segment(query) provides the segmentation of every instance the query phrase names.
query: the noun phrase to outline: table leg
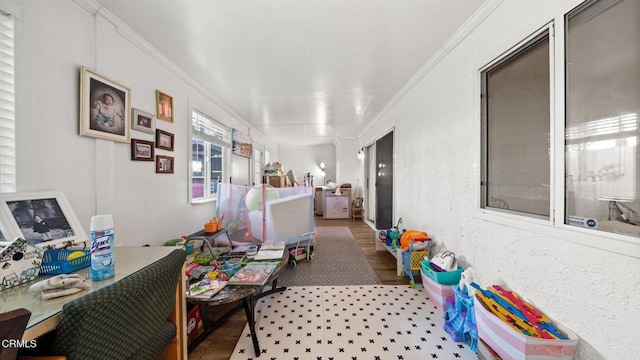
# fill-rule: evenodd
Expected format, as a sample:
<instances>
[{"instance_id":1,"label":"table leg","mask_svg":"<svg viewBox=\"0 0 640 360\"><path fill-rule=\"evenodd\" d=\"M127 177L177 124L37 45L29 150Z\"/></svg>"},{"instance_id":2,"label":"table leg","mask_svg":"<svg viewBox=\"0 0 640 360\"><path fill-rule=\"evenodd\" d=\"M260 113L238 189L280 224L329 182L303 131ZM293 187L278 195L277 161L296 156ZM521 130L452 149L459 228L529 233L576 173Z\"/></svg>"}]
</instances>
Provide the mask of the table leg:
<instances>
[{"instance_id":1,"label":"table leg","mask_svg":"<svg viewBox=\"0 0 640 360\"><path fill-rule=\"evenodd\" d=\"M281 292L286 290L286 286L281 287L277 287L277 278L272 281L272 284L271 289L260 293L256 295L256 300L263 297L277 292Z\"/></svg>"},{"instance_id":2,"label":"table leg","mask_svg":"<svg viewBox=\"0 0 640 360\"><path fill-rule=\"evenodd\" d=\"M255 322L254 309L256 301L253 296L248 296L250 297L246 297L242 300L243 302L244 308L252 339L255 354L256 358L260 356L260 349L255 328Z\"/></svg>"},{"instance_id":3,"label":"table leg","mask_svg":"<svg viewBox=\"0 0 640 360\"><path fill-rule=\"evenodd\" d=\"M191 352L219 326L223 323L229 318L243 306L243 304L239 303L226 313L217 320L212 322L208 318L208 313L210 309L204 305L198 305L200 309L201 319L203 323L204 332L188 344L188 352Z\"/></svg>"}]
</instances>

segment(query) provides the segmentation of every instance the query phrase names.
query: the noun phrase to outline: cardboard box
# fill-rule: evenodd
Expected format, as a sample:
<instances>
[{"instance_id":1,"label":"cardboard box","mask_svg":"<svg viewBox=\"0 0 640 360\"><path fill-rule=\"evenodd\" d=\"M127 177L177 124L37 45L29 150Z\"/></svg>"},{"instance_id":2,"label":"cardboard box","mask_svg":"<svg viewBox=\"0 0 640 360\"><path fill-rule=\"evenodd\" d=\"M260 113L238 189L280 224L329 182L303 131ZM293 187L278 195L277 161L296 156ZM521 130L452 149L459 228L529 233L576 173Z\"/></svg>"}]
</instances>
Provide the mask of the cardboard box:
<instances>
[{"instance_id":1,"label":"cardboard box","mask_svg":"<svg viewBox=\"0 0 640 360\"><path fill-rule=\"evenodd\" d=\"M482 302L476 298L474 308L479 338L483 341L503 359L526 360L572 360L574 356L578 342L578 337L569 330L555 323L552 324L565 335L569 340L544 339L525 335L510 326L489 311Z\"/></svg>"},{"instance_id":2,"label":"cardboard box","mask_svg":"<svg viewBox=\"0 0 640 360\"><path fill-rule=\"evenodd\" d=\"M427 296L436 307L437 308L444 313L446 309L445 310L446 298L449 297L454 297L452 285L443 285L438 283L429 277L425 275L423 271L421 270L422 281L425 293Z\"/></svg>"}]
</instances>

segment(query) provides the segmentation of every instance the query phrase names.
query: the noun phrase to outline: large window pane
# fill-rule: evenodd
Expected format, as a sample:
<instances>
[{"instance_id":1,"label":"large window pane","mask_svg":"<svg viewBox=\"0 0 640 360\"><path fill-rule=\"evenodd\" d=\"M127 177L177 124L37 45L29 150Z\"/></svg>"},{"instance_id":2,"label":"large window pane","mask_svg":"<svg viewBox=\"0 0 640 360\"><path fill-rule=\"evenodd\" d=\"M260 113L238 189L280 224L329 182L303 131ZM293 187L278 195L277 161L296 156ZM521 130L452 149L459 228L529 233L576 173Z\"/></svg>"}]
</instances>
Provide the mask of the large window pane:
<instances>
[{"instance_id":1,"label":"large window pane","mask_svg":"<svg viewBox=\"0 0 640 360\"><path fill-rule=\"evenodd\" d=\"M210 176L211 182L210 191L210 195L217 194L217 185L222 179L222 164L223 166L222 157L222 147L216 144L210 144L210 159L211 169Z\"/></svg>"},{"instance_id":2,"label":"large window pane","mask_svg":"<svg viewBox=\"0 0 640 360\"><path fill-rule=\"evenodd\" d=\"M198 200L215 199L217 196L217 186L225 177L224 171L225 165L224 158L227 150L230 146L229 141L229 130L224 125L205 115L196 111L192 111L192 136L191 165L192 171L190 184L191 188L192 200Z\"/></svg>"},{"instance_id":3,"label":"large window pane","mask_svg":"<svg viewBox=\"0 0 640 360\"><path fill-rule=\"evenodd\" d=\"M637 212L640 208L640 202L637 197L638 179L638 115L640 108L640 1L634 0L618 1L607 0L590 2L567 15L566 45L566 174L567 181L565 223L625 234L640 236L640 217Z\"/></svg>"},{"instance_id":4,"label":"large window pane","mask_svg":"<svg viewBox=\"0 0 640 360\"><path fill-rule=\"evenodd\" d=\"M550 92L549 39L547 34L543 34L482 73L483 91L483 190L482 207L501 209L538 216L549 217L550 207Z\"/></svg>"}]
</instances>

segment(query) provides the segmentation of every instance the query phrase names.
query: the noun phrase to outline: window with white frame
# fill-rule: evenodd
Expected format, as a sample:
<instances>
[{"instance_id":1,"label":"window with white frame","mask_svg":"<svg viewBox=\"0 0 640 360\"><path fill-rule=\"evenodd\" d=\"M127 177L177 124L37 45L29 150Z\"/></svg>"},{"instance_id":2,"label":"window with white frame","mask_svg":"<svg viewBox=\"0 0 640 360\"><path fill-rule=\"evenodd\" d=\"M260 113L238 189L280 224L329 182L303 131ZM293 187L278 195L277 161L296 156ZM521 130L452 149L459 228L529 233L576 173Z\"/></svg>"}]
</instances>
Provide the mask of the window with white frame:
<instances>
[{"instance_id":1,"label":"window with white frame","mask_svg":"<svg viewBox=\"0 0 640 360\"><path fill-rule=\"evenodd\" d=\"M483 208L492 208L539 217L548 218L550 209L550 87L549 36L546 30L507 56L494 63L481 73L482 87L482 118L483 128L482 147L483 151L482 192L481 203Z\"/></svg>"},{"instance_id":2,"label":"window with white frame","mask_svg":"<svg viewBox=\"0 0 640 360\"><path fill-rule=\"evenodd\" d=\"M640 109L640 1L634 0L589 1L568 14L565 21L566 51L565 89L566 93L565 175L566 179L565 208L565 223L628 235L640 236L640 200L637 193L640 182L638 162L638 116Z\"/></svg>"},{"instance_id":3,"label":"window with white frame","mask_svg":"<svg viewBox=\"0 0 640 360\"><path fill-rule=\"evenodd\" d=\"M255 143L254 150L254 154L253 158L254 162L254 185L260 184L262 183L263 171L264 165L263 167L262 160L262 152L259 145L258 147Z\"/></svg>"},{"instance_id":4,"label":"window with white frame","mask_svg":"<svg viewBox=\"0 0 640 360\"><path fill-rule=\"evenodd\" d=\"M640 185L638 138L638 117L640 105L640 44L638 37L640 26L640 0L589 0L557 20L563 24L564 31L556 31L555 36L562 39L556 44L550 45L549 30L536 36L515 51L481 70L482 94L482 135L481 208L544 219L552 226L569 230L578 227L588 229L575 234L587 234L594 230L616 234L609 237L625 241L607 245L607 249L621 249L628 244L640 244L620 235L640 237L640 200L637 193ZM555 80L549 64L554 64L563 78Z\"/></svg>"},{"instance_id":5,"label":"window with white frame","mask_svg":"<svg viewBox=\"0 0 640 360\"><path fill-rule=\"evenodd\" d=\"M270 157L270 152L267 150L265 150L264 153L264 160L263 165L269 164L271 162Z\"/></svg>"},{"instance_id":6,"label":"window with white frame","mask_svg":"<svg viewBox=\"0 0 640 360\"><path fill-rule=\"evenodd\" d=\"M227 157L230 147L230 140L229 130L226 126L203 114L193 109L192 115L191 170L190 182L191 200L197 201L217 198L217 184L225 179L225 158Z\"/></svg>"}]
</instances>

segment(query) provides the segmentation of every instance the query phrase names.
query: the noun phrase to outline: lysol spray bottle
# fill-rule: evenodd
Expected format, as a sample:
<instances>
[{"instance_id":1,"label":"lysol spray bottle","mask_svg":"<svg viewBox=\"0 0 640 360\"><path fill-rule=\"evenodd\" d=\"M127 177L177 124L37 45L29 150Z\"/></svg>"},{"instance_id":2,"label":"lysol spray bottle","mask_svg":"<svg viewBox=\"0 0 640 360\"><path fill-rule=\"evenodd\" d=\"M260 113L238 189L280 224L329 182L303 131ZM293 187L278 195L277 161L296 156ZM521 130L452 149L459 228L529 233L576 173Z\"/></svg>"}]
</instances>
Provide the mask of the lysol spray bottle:
<instances>
[{"instance_id":1,"label":"lysol spray bottle","mask_svg":"<svg viewBox=\"0 0 640 360\"><path fill-rule=\"evenodd\" d=\"M112 278L115 274L115 244L113 219L110 213L105 215L97 215L92 217L90 227L91 253L91 266L92 280L94 281Z\"/></svg>"}]
</instances>

